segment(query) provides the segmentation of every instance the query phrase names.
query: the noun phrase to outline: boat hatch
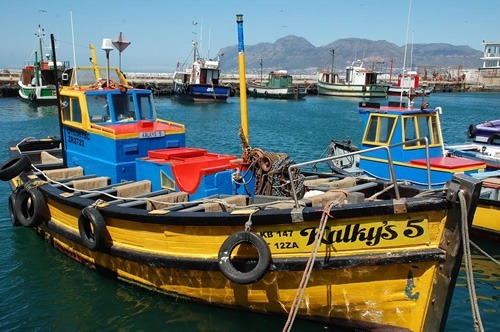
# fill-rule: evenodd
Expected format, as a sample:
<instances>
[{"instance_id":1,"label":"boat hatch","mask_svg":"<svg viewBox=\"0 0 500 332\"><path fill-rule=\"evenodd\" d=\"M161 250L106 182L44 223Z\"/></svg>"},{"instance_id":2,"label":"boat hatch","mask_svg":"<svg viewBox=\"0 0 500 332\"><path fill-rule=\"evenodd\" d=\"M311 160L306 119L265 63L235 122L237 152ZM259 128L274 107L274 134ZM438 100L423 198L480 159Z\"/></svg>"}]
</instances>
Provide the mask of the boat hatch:
<instances>
[{"instance_id":1,"label":"boat hatch","mask_svg":"<svg viewBox=\"0 0 500 332\"><path fill-rule=\"evenodd\" d=\"M463 158L455 158L443 156L443 157L430 158L430 166L433 168L437 168L453 170L462 169L466 170L469 169L477 169L482 166L484 167L484 163L480 161L476 161ZM419 159L415 160L411 160L411 164L422 166L426 166L426 159Z\"/></svg>"},{"instance_id":2,"label":"boat hatch","mask_svg":"<svg viewBox=\"0 0 500 332\"><path fill-rule=\"evenodd\" d=\"M148 157L137 160L137 174L159 174L159 177L154 177L152 185L153 190L169 189L173 189L186 192L190 194L191 199L195 199L205 197L216 194L233 194L233 189L231 177L233 172L239 165L235 162L238 158L233 155L211 153L204 149L190 148L173 148L148 151ZM165 188L165 183L172 184L174 188Z\"/></svg>"}]
</instances>

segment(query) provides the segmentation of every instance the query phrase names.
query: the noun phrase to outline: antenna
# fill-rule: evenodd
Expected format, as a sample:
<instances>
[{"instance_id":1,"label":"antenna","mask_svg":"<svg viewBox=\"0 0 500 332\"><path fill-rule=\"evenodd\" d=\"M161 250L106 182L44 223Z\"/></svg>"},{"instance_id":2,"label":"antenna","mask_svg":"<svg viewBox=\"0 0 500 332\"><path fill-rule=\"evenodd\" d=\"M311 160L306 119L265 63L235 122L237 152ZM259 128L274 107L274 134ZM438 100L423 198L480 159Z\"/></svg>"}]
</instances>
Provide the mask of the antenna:
<instances>
[{"instance_id":1,"label":"antenna","mask_svg":"<svg viewBox=\"0 0 500 332\"><path fill-rule=\"evenodd\" d=\"M75 46L75 42L73 24L73 20L72 11L70 11L71 23L72 40L73 52L73 63L74 63L73 67L74 81L74 85L76 86L78 85L77 74L76 55Z\"/></svg>"},{"instance_id":2,"label":"antenna","mask_svg":"<svg viewBox=\"0 0 500 332\"><path fill-rule=\"evenodd\" d=\"M409 1L409 6L407 19L407 23L406 38L404 55L403 64L403 73L402 77L404 80L405 75L406 61L407 53L408 39L408 35L410 22L411 10L411 6L412 0ZM402 102L403 93L402 89L401 91L400 102ZM410 102L410 97L409 99L408 105L409 109L411 107Z\"/></svg>"}]
</instances>

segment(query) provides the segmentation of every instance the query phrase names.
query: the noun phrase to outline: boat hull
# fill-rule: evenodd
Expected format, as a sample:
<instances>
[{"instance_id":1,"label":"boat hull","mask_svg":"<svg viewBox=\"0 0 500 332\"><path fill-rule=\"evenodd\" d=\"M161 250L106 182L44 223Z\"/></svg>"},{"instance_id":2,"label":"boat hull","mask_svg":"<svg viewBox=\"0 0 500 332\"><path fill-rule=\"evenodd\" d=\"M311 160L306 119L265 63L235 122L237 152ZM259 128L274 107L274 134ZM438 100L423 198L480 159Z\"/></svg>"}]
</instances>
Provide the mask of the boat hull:
<instances>
[{"instance_id":1,"label":"boat hull","mask_svg":"<svg viewBox=\"0 0 500 332\"><path fill-rule=\"evenodd\" d=\"M92 251L84 246L78 232L78 216L85 205L78 199L61 199L57 189L41 187L47 198L51 219L37 228L37 232L56 248L77 261L122 280L167 294L217 306L243 308L258 312L286 315L291 308L310 253L312 242L320 214L316 212L303 223L292 223L289 211L254 219L252 230L266 239L273 257L273 266L259 281L250 285L241 285L231 282L220 272L217 254L223 241L242 228L248 216L212 215L210 228L206 223L207 215L166 216L134 215L125 210L111 207L99 209L106 222L107 244L101 251ZM427 330L426 326L444 325L439 319L449 305L450 292L453 286L450 282L460 263L460 256L450 248L442 247L443 239L455 241L459 236L459 227L454 227L447 219L443 204L432 200L423 205L418 204L406 214L395 215L388 213L393 207L373 206L375 216L356 217L356 212L339 211L332 216L334 221L329 227L324 239L327 244L320 250L304 296L306 300L298 312L298 317L316 320L331 324L356 328L387 328L402 327L412 330ZM364 231L356 235L356 225L384 231L379 243L366 239Z\"/></svg>"},{"instance_id":2,"label":"boat hull","mask_svg":"<svg viewBox=\"0 0 500 332\"><path fill-rule=\"evenodd\" d=\"M52 85L53 86L29 86L25 85L18 81L20 87L19 91L19 95L22 99L27 101L33 104L50 104L54 105L57 104L57 100L56 87Z\"/></svg>"},{"instance_id":3,"label":"boat hull","mask_svg":"<svg viewBox=\"0 0 500 332\"><path fill-rule=\"evenodd\" d=\"M208 103L217 102L225 102L230 95L230 87L226 86L215 85L205 84L190 84L186 85L179 85L174 87L174 97L179 100L183 101L194 102L204 102Z\"/></svg>"},{"instance_id":4,"label":"boat hull","mask_svg":"<svg viewBox=\"0 0 500 332\"><path fill-rule=\"evenodd\" d=\"M443 329L461 262L460 204L447 201L448 195L434 195L418 198L411 197L419 191L412 187L399 189L409 195L404 201L390 200L338 205L326 214L317 206L306 206L300 210L300 220L296 210L286 206L280 209L243 210L239 213L221 210L214 212L189 208L189 203L180 203L166 210L136 207L138 202L95 196L96 188L89 194L69 191L58 183L53 185L41 183L32 172L24 172L10 182L15 193L23 192L25 188L33 188L41 195L32 195L37 209L46 209L45 217L33 228L50 244L74 260L120 280L173 296L211 305L287 316L292 309L303 277L313 253L315 241L322 220L328 215L328 221L309 276L302 303L298 307L297 317L355 329L388 329L422 331ZM269 249L270 260L262 275L249 281L236 274L230 279L223 268L226 243L246 228L262 240L255 247L244 244L234 247L230 259L244 271L249 271L265 257L262 245ZM470 201L468 216L472 216L480 188L479 181L459 178L455 182L466 191ZM94 239L100 239L99 245L91 246L82 224L89 208L93 211L91 220L102 227L94 227ZM58 180L77 186L70 178ZM29 151L39 151L30 143ZM62 174L69 174L63 170L57 169ZM386 186L381 182L379 191Z\"/></svg>"},{"instance_id":5,"label":"boat hull","mask_svg":"<svg viewBox=\"0 0 500 332\"><path fill-rule=\"evenodd\" d=\"M491 171L500 169L500 146L491 145L485 144L461 144L459 145L451 145L445 147L448 154L469 159L483 162L487 165L487 170Z\"/></svg>"},{"instance_id":6,"label":"boat hull","mask_svg":"<svg viewBox=\"0 0 500 332\"><path fill-rule=\"evenodd\" d=\"M283 99L302 99L307 95L307 91L305 87L292 87L278 88L266 87L248 84L248 95L252 97L260 98Z\"/></svg>"},{"instance_id":7,"label":"boat hull","mask_svg":"<svg viewBox=\"0 0 500 332\"><path fill-rule=\"evenodd\" d=\"M335 84L327 83L318 81L318 93L321 95L348 97L375 98L387 98L387 87L382 85L357 85Z\"/></svg>"},{"instance_id":8,"label":"boat hull","mask_svg":"<svg viewBox=\"0 0 500 332\"><path fill-rule=\"evenodd\" d=\"M480 199L475 213L472 228L473 230L483 236L485 236L496 240L500 239L500 200L484 199Z\"/></svg>"},{"instance_id":9,"label":"boat hull","mask_svg":"<svg viewBox=\"0 0 500 332\"><path fill-rule=\"evenodd\" d=\"M500 120L494 120L490 121L476 125L471 124L468 129L467 133L468 137L474 139L475 142L482 143L492 144L496 145L500 145Z\"/></svg>"}]
</instances>

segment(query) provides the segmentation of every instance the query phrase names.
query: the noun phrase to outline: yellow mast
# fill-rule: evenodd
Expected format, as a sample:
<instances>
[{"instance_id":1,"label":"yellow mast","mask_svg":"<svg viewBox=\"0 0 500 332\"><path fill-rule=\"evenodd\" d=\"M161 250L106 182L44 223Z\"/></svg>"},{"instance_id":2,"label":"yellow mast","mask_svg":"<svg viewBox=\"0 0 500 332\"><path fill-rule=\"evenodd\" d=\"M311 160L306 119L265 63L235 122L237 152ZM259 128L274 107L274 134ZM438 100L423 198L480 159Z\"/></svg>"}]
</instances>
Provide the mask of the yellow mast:
<instances>
[{"instance_id":1,"label":"yellow mast","mask_svg":"<svg viewBox=\"0 0 500 332\"><path fill-rule=\"evenodd\" d=\"M92 61L94 72L96 79L101 78L100 72L94 46L95 45L91 44L89 46L90 48Z\"/></svg>"},{"instance_id":2,"label":"yellow mast","mask_svg":"<svg viewBox=\"0 0 500 332\"><path fill-rule=\"evenodd\" d=\"M249 143L248 115L247 102L246 80L245 67L244 43L243 32L243 15L239 14L235 16L238 26L238 50L239 70L240 92L240 107L241 125L243 133L247 143Z\"/></svg>"}]
</instances>

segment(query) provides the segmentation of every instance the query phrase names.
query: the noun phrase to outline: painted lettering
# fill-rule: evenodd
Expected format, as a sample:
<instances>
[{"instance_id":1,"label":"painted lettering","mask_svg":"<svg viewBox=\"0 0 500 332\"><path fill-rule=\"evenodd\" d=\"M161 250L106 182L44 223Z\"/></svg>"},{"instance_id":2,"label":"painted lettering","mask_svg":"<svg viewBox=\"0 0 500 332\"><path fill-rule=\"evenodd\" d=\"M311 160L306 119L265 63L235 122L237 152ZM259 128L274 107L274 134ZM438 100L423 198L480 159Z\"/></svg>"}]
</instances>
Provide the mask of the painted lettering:
<instances>
[{"instance_id":1,"label":"painted lettering","mask_svg":"<svg viewBox=\"0 0 500 332\"><path fill-rule=\"evenodd\" d=\"M260 232L260 236L263 238L272 238L273 236L273 232L271 231L262 231L264 232Z\"/></svg>"},{"instance_id":2,"label":"painted lettering","mask_svg":"<svg viewBox=\"0 0 500 332\"><path fill-rule=\"evenodd\" d=\"M405 229L403 233L406 237L410 238L414 238L420 236L424 233L424 228L417 224L424 222L422 221L424 220L410 219L407 222L407 229Z\"/></svg>"}]
</instances>

